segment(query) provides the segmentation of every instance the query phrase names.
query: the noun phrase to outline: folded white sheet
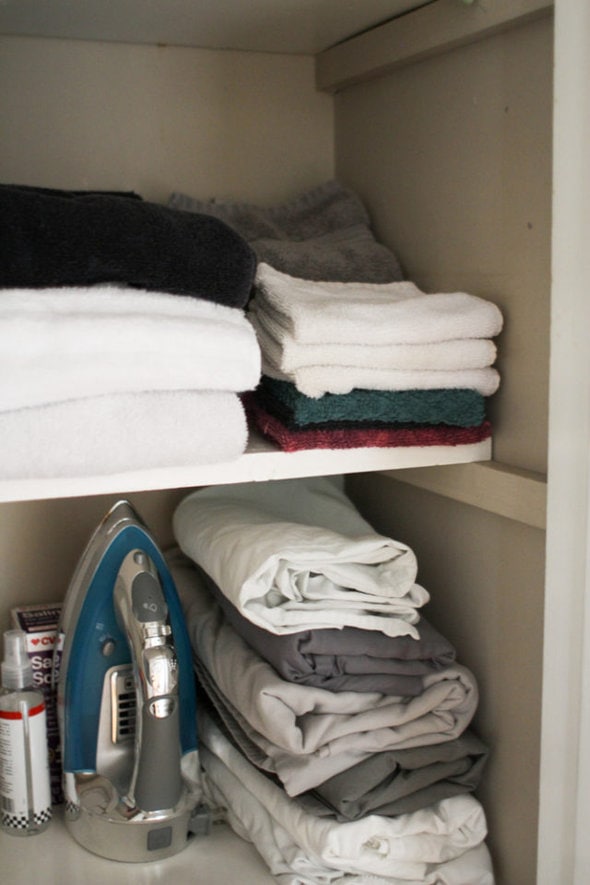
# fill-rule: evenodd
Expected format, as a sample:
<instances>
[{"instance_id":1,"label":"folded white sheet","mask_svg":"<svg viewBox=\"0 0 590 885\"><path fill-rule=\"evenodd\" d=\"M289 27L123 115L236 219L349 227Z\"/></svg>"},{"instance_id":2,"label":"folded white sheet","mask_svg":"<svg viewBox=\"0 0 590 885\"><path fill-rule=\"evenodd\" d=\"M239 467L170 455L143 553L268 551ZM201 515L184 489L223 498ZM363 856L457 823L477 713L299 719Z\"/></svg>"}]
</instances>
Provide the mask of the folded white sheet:
<instances>
[{"instance_id":1,"label":"folded white sheet","mask_svg":"<svg viewBox=\"0 0 590 885\"><path fill-rule=\"evenodd\" d=\"M277 369L285 373L293 372L301 368L337 367L415 371L479 369L491 366L496 359L497 347L491 339L469 338L412 344L404 343L372 344L360 343L333 343L329 339L320 344L299 342L290 332L274 321L267 312L258 310L254 299L246 315L255 329L264 359Z\"/></svg>"},{"instance_id":2,"label":"folded white sheet","mask_svg":"<svg viewBox=\"0 0 590 885\"><path fill-rule=\"evenodd\" d=\"M301 757L304 766L308 758L328 761L331 769L316 784L333 775L332 758L338 767L341 754L353 753L358 761L363 756L382 750L446 742L459 736L469 724L477 707L478 693L475 677L468 669L457 664L424 678L424 692L413 698L386 695L376 692L335 692L285 681L225 622L218 604L186 568L172 560L170 567L182 601L191 644L198 660L206 669L229 709L249 738L275 762L275 770L292 796L290 769L293 757Z\"/></svg>"},{"instance_id":3,"label":"folded white sheet","mask_svg":"<svg viewBox=\"0 0 590 885\"><path fill-rule=\"evenodd\" d=\"M207 488L190 493L178 506L172 519L175 538L185 554L202 566L243 615L260 626L278 634L323 627L356 626L379 630L389 635L418 635L413 625L419 618L417 609L428 601L430 595L416 583L417 565L413 551L404 544L374 532L334 481L322 477L261 483L249 483Z\"/></svg>"},{"instance_id":4,"label":"folded white sheet","mask_svg":"<svg viewBox=\"0 0 590 885\"><path fill-rule=\"evenodd\" d=\"M470 795L454 797L422 811L390 818L372 815L353 823L337 823L313 816L288 799L282 790L257 771L233 748L204 713L200 720L204 790L210 804L224 807L224 815L239 835L252 841L279 881L315 885L329 883L402 885L492 885L493 877L490 860L484 841L487 830L484 812L479 802Z\"/></svg>"},{"instance_id":5,"label":"folded white sheet","mask_svg":"<svg viewBox=\"0 0 590 885\"><path fill-rule=\"evenodd\" d=\"M0 413L0 438L2 442L2 456L0 460L0 479L9 479L90 476L156 468L218 463L234 460L246 450L247 426L244 411L239 396L228 392L184 391L158 392L118 394L80 399Z\"/></svg>"},{"instance_id":6,"label":"folded white sheet","mask_svg":"<svg viewBox=\"0 0 590 885\"><path fill-rule=\"evenodd\" d=\"M253 389L260 378L260 351L255 334L243 311L200 299L132 289L114 285L98 285L94 287L3 290L0 300L0 411L90 396L150 390L218 390L237 392Z\"/></svg>"},{"instance_id":7,"label":"folded white sheet","mask_svg":"<svg viewBox=\"0 0 590 885\"><path fill-rule=\"evenodd\" d=\"M491 396L499 388L500 376L496 369L491 367L476 369L412 371L369 367L331 366L312 366L302 367L290 372L284 372L278 369L263 356L262 369L267 376L294 383L299 391L309 397L318 398L326 393L337 394L348 394L355 388L393 391L410 390L472 389L484 396Z\"/></svg>"},{"instance_id":8,"label":"folded white sheet","mask_svg":"<svg viewBox=\"0 0 590 885\"><path fill-rule=\"evenodd\" d=\"M503 320L500 310L494 303L464 292L426 294L410 281L381 284L318 282L303 280L278 271L263 262L257 268L255 302L257 311L266 313L301 343L380 344L398 343L413 344L465 338L493 338L501 331Z\"/></svg>"}]
</instances>

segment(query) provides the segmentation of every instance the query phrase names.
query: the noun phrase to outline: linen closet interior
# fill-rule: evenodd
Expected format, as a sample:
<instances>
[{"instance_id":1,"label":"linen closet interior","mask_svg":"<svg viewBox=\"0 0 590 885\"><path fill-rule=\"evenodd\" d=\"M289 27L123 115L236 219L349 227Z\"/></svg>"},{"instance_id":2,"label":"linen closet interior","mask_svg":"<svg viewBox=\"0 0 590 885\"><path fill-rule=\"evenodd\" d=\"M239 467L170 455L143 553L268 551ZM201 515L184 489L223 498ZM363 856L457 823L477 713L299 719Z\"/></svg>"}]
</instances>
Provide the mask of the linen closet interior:
<instances>
[{"instance_id":1,"label":"linen closet interior","mask_svg":"<svg viewBox=\"0 0 590 885\"><path fill-rule=\"evenodd\" d=\"M473 727L490 748L490 758L477 794L486 813L497 885L529 885L536 875L542 673L543 597L545 545L544 499L547 456L551 202L552 55L553 26L549 3L525 2L527 13L488 23L488 12L464 4L438 0L333 48L313 53L137 43L13 32L0 20L0 114L4 122L0 150L0 181L56 188L135 191L148 200L164 204L175 190L202 199L237 200L271 207L333 178L355 191L367 206L377 238L396 252L407 276L426 292L469 291L497 304L505 317L496 360L502 384L487 406L493 430L493 461L449 463L329 460L329 452L308 466L280 466L243 480L342 473L347 494L377 531L406 543L417 553L419 580L430 592L429 619L455 645L459 659L476 675L481 695ZM173 543L172 513L189 488L208 484L206 471L179 476L177 484L61 486L0 485L0 558L2 562L2 626L7 629L11 606L61 600L78 557L93 528L116 497L128 496L163 547ZM208 869L204 881L272 882L252 848L218 832L167 862L181 882ZM53 824L42 837L43 861L61 881L69 881L59 858L74 849ZM2 841L14 883L29 881L24 846ZM80 850L70 862L91 883L110 868ZM457 29L456 39L425 32L439 5ZM460 15L482 17L468 36L453 22ZM122 882L141 881L127 864ZM211 484L223 484L223 475L212 474ZM142 882L156 882L144 868Z\"/></svg>"}]
</instances>

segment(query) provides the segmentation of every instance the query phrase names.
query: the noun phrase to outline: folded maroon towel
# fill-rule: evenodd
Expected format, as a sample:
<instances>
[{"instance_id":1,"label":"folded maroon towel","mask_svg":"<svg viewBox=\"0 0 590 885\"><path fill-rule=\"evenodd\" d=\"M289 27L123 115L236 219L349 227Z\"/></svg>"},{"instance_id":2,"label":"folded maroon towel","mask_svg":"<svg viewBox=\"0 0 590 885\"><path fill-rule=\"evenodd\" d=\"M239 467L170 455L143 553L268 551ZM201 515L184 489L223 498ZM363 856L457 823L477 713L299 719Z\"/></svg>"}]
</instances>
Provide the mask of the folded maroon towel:
<instances>
[{"instance_id":1,"label":"folded maroon towel","mask_svg":"<svg viewBox=\"0 0 590 885\"><path fill-rule=\"evenodd\" d=\"M373 447L396 447L445 445L449 446L476 443L489 438L492 432L491 423L487 420L478 426L465 428L445 425L395 425L375 427L366 426L341 428L327 425L322 428L308 429L293 429L286 426L278 419L262 409L253 397L249 396L244 398L247 413L263 434L274 441L284 451L294 451L319 448L334 449Z\"/></svg>"}]
</instances>

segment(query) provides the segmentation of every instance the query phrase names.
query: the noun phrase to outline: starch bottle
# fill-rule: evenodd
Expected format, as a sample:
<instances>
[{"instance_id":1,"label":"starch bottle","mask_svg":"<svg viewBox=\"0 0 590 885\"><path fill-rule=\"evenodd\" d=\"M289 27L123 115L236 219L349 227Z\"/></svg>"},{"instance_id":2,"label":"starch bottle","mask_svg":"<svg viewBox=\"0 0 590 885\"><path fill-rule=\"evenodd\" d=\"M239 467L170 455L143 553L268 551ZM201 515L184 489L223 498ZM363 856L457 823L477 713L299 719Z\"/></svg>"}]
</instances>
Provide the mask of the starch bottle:
<instances>
[{"instance_id":1,"label":"starch bottle","mask_svg":"<svg viewBox=\"0 0 590 885\"><path fill-rule=\"evenodd\" d=\"M26 634L20 630L9 630L4 633L4 658L1 665L0 712L0 824L3 831L12 835L27 836L42 832L48 825L51 818L51 802L46 727L46 715L43 695L33 687L33 672L26 648Z\"/></svg>"}]
</instances>

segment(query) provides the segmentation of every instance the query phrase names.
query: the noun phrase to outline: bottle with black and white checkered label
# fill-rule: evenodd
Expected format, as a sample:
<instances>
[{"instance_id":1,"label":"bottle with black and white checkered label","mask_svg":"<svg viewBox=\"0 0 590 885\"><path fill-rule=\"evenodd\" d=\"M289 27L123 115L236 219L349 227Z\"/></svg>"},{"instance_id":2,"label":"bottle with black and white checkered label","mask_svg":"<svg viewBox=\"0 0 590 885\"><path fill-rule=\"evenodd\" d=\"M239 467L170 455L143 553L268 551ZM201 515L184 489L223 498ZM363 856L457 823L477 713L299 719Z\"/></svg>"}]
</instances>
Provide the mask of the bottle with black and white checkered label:
<instances>
[{"instance_id":1,"label":"bottle with black and white checkered label","mask_svg":"<svg viewBox=\"0 0 590 885\"><path fill-rule=\"evenodd\" d=\"M22 633L16 630L5 633L5 658L2 665L2 688L0 692L0 825L2 830L13 835L31 835L44 831L51 819L51 801L47 743L46 714L43 694L25 685L27 674L22 665L21 636L13 635Z\"/></svg>"}]
</instances>

